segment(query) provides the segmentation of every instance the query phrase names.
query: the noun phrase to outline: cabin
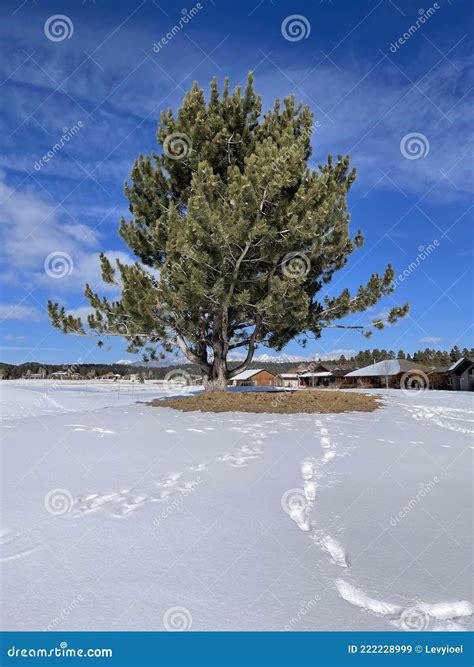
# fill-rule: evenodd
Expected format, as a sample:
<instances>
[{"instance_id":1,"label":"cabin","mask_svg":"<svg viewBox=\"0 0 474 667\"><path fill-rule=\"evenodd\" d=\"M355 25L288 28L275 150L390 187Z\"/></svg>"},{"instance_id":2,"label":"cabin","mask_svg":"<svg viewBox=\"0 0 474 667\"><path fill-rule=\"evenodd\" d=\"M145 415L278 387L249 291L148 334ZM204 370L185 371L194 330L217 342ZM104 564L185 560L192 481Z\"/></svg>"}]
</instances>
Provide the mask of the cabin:
<instances>
[{"instance_id":1,"label":"cabin","mask_svg":"<svg viewBox=\"0 0 474 667\"><path fill-rule=\"evenodd\" d=\"M263 369L250 369L240 373L230 380L230 384L233 386L245 386L268 387L278 386L278 376L270 371Z\"/></svg>"},{"instance_id":2,"label":"cabin","mask_svg":"<svg viewBox=\"0 0 474 667\"><path fill-rule=\"evenodd\" d=\"M427 374L429 381L429 388L437 390L445 390L450 388L448 381L447 371L449 370L449 366L440 366L431 369Z\"/></svg>"},{"instance_id":3,"label":"cabin","mask_svg":"<svg viewBox=\"0 0 474 667\"><path fill-rule=\"evenodd\" d=\"M111 372L108 372L100 377L101 380L116 381L122 379L122 375Z\"/></svg>"},{"instance_id":4,"label":"cabin","mask_svg":"<svg viewBox=\"0 0 474 667\"><path fill-rule=\"evenodd\" d=\"M75 373L71 371L57 371L52 373L47 377L54 380L82 380L82 376L78 373Z\"/></svg>"},{"instance_id":5,"label":"cabin","mask_svg":"<svg viewBox=\"0 0 474 667\"><path fill-rule=\"evenodd\" d=\"M417 372L427 374L430 369L424 365L402 359L388 359L351 372L347 373L345 377L348 387L351 382L352 386L387 387L400 388L401 379L406 374L411 375L415 380ZM417 383L413 382L409 384L414 388ZM420 374L420 383L423 384L423 379Z\"/></svg>"},{"instance_id":6,"label":"cabin","mask_svg":"<svg viewBox=\"0 0 474 667\"><path fill-rule=\"evenodd\" d=\"M474 391L474 360L464 357L455 362L452 366L449 367L445 373L448 387L449 388L455 391Z\"/></svg>"},{"instance_id":7,"label":"cabin","mask_svg":"<svg viewBox=\"0 0 474 667\"><path fill-rule=\"evenodd\" d=\"M353 370L353 368L344 368L338 367L334 368L321 364L313 365L300 374L300 386L305 387L327 387L334 384L341 378L345 377L349 370Z\"/></svg>"},{"instance_id":8,"label":"cabin","mask_svg":"<svg viewBox=\"0 0 474 667\"><path fill-rule=\"evenodd\" d=\"M298 388L300 385L300 379L299 381L300 374L297 372L289 372L285 373L280 373L278 376L279 381L279 385L286 388Z\"/></svg>"},{"instance_id":9,"label":"cabin","mask_svg":"<svg viewBox=\"0 0 474 667\"><path fill-rule=\"evenodd\" d=\"M340 366L335 368L321 364L313 364L303 367L291 369L287 372L278 374L279 386L291 388L309 388L335 386L341 384L341 380L346 376L348 372L354 370L354 366Z\"/></svg>"},{"instance_id":10,"label":"cabin","mask_svg":"<svg viewBox=\"0 0 474 667\"><path fill-rule=\"evenodd\" d=\"M52 372L49 376L50 379L59 380L68 379L68 372L66 371L55 371L57 372Z\"/></svg>"}]
</instances>

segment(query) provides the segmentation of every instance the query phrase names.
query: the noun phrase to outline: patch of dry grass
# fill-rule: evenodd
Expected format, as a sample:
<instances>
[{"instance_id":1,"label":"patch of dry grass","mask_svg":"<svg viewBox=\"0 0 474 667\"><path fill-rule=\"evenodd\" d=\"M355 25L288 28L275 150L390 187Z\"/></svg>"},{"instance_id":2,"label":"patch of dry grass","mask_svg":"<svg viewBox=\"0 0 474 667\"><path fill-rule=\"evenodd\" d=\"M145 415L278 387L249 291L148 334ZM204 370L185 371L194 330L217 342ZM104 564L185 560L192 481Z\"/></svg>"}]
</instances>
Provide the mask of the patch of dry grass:
<instances>
[{"instance_id":1,"label":"patch of dry grass","mask_svg":"<svg viewBox=\"0 0 474 667\"><path fill-rule=\"evenodd\" d=\"M148 404L157 407L168 407L187 412L192 411L215 412L280 413L284 414L295 413L332 413L355 412L371 412L382 406L375 395L340 391L308 391L269 392L257 391L214 393L204 392L190 396L171 399L157 399Z\"/></svg>"}]
</instances>

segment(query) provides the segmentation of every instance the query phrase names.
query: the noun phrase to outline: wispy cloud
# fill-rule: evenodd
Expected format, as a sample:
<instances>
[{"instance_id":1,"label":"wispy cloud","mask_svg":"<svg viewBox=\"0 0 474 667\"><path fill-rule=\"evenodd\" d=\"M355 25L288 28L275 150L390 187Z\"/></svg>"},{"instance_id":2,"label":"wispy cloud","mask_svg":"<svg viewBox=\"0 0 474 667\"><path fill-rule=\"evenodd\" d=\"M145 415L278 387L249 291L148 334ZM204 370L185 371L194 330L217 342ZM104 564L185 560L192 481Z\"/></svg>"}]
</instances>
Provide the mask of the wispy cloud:
<instances>
[{"instance_id":1,"label":"wispy cloud","mask_svg":"<svg viewBox=\"0 0 474 667\"><path fill-rule=\"evenodd\" d=\"M469 158L474 148L474 136L471 131L472 115L472 91L474 83L474 57L453 57L429 71L429 66L424 67L428 74L417 84L420 74L412 72L381 52L376 65L361 58L355 63L342 69L321 65L305 80L308 72L300 67L284 68L288 78L278 76L279 70L274 67L257 77L257 85L262 86L269 101L278 89L282 95L282 86L286 94L293 93L311 106L319 123L313 137L314 164L324 160L327 153L349 153L358 172L358 186L363 195L375 189L394 190L401 193L423 195L432 187L431 197L450 200L465 197L474 190L474 165ZM418 159L408 159L401 153L400 142L409 133L419 133L425 136L429 145L428 153Z\"/></svg>"},{"instance_id":2,"label":"wispy cloud","mask_svg":"<svg viewBox=\"0 0 474 667\"><path fill-rule=\"evenodd\" d=\"M2 202L0 217L3 244L0 250L0 256L4 267L2 277L5 282L16 285L19 279L25 279L37 286L45 287L51 294L82 291L86 282L99 289L110 290L110 286L105 285L100 277L99 244L101 237L99 230L80 222L61 206L50 203L33 188L14 189L0 179L0 198ZM66 257L68 268L59 279L57 274L48 268L48 258L57 256ZM133 260L123 251L112 250L105 253L112 261L118 258L124 263L129 263Z\"/></svg>"},{"instance_id":3,"label":"wispy cloud","mask_svg":"<svg viewBox=\"0 0 474 667\"><path fill-rule=\"evenodd\" d=\"M14 304L0 304L0 320L14 320L33 321L37 321L42 318L42 314L39 309L30 306Z\"/></svg>"},{"instance_id":4,"label":"wispy cloud","mask_svg":"<svg viewBox=\"0 0 474 667\"><path fill-rule=\"evenodd\" d=\"M419 343L426 344L438 344L443 342L444 340L443 338L434 336L427 336L418 340Z\"/></svg>"}]
</instances>

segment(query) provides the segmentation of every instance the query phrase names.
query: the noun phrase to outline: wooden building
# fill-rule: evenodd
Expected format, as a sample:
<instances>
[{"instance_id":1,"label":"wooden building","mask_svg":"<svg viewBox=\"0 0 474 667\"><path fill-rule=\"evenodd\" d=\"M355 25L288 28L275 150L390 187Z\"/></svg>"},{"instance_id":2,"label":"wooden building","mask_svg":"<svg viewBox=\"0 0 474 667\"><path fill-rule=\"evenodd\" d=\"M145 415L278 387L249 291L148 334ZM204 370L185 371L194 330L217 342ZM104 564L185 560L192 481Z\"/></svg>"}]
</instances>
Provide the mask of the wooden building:
<instances>
[{"instance_id":1,"label":"wooden building","mask_svg":"<svg viewBox=\"0 0 474 667\"><path fill-rule=\"evenodd\" d=\"M306 388L325 387L338 385L340 380L345 377L348 372L354 370L354 367L333 367L319 363L314 363L307 366L289 370L288 372L279 374L280 382L280 386L296 388Z\"/></svg>"},{"instance_id":2,"label":"wooden building","mask_svg":"<svg viewBox=\"0 0 474 667\"><path fill-rule=\"evenodd\" d=\"M245 386L268 387L278 386L278 379L276 374L264 369L250 369L240 373L230 380L230 384L233 386Z\"/></svg>"},{"instance_id":3,"label":"wooden building","mask_svg":"<svg viewBox=\"0 0 474 667\"><path fill-rule=\"evenodd\" d=\"M464 357L455 362L446 372L447 382L449 388L456 391L474 391L474 360Z\"/></svg>"},{"instance_id":4,"label":"wooden building","mask_svg":"<svg viewBox=\"0 0 474 667\"><path fill-rule=\"evenodd\" d=\"M429 388L437 390L445 390L450 388L447 373L450 367L444 366L440 366L432 369L427 373L429 381Z\"/></svg>"},{"instance_id":5,"label":"wooden building","mask_svg":"<svg viewBox=\"0 0 474 667\"><path fill-rule=\"evenodd\" d=\"M406 388L416 388L418 385L423 386L426 381L427 374L431 369L421 364L402 359L387 359L345 374L345 381L349 387L351 382L353 386L386 387L399 388L403 377L410 376L411 379ZM419 375L419 381L417 381L417 375Z\"/></svg>"}]
</instances>

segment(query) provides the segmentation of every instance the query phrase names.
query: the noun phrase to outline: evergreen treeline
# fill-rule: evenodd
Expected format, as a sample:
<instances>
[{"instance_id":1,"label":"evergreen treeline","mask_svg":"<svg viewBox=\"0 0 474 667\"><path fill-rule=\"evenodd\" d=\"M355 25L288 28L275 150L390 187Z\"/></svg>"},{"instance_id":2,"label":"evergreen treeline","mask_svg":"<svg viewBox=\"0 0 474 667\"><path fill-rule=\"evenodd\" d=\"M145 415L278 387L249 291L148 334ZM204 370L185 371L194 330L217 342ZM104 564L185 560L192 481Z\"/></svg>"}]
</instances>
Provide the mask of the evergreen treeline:
<instances>
[{"instance_id":1,"label":"evergreen treeline","mask_svg":"<svg viewBox=\"0 0 474 667\"><path fill-rule=\"evenodd\" d=\"M360 352L349 360L359 367L363 367L387 359L406 359L411 361L429 366L449 366L462 357L474 358L474 348L469 349L465 348L461 350L458 346L454 346L450 351L442 351L428 348L417 351L412 355L401 350L396 353L392 350L379 349L367 350Z\"/></svg>"},{"instance_id":2,"label":"evergreen treeline","mask_svg":"<svg viewBox=\"0 0 474 667\"><path fill-rule=\"evenodd\" d=\"M155 376L154 371L162 370L153 368L108 364L42 364L38 362L28 362L18 365L13 365L0 363L0 376L4 379L18 379L26 377L32 374L43 374L46 378L52 373L62 371L66 371L72 376L76 374L86 379L92 379L100 377L108 372L112 372L120 375L123 377L133 373L139 374L145 379L153 379Z\"/></svg>"},{"instance_id":3,"label":"evergreen treeline","mask_svg":"<svg viewBox=\"0 0 474 667\"><path fill-rule=\"evenodd\" d=\"M156 367L97 364L58 365L44 364L37 362L29 362L18 365L0 363L0 378L7 379L19 379L34 374L43 373L45 377L57 371L67 371L72 374L77 374L86 379L98 378L109 372L114 372L124 377L132 373L139 374L144 380L163 379L172 369L181 368L191 375L200 375L200 368L196 365L187 363ZM449 351L443 351L427 348L411 354L400 350L396 353L392 350L376 349L365 350L352 357L347 358L342 356L337 359L320 362L332 366L344 365L362 367L387 359L406 359L432 367L449 366L462 357L474 358L474 348L467 348L461 349L456 345ZM255 361L250 364L250 368L257 368L264 367L270 371L280 373L304 364L304 362L261 362ZM230 366L238 365L234 361Z\"/></svg>"}]
</instances>

